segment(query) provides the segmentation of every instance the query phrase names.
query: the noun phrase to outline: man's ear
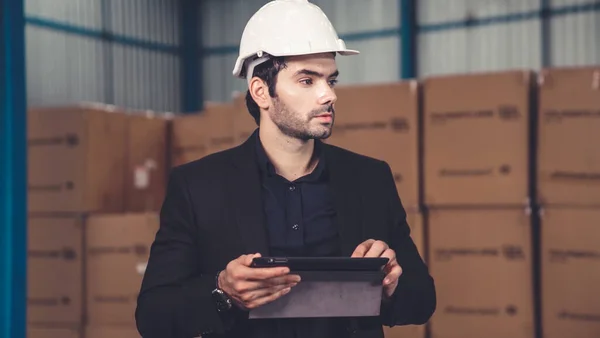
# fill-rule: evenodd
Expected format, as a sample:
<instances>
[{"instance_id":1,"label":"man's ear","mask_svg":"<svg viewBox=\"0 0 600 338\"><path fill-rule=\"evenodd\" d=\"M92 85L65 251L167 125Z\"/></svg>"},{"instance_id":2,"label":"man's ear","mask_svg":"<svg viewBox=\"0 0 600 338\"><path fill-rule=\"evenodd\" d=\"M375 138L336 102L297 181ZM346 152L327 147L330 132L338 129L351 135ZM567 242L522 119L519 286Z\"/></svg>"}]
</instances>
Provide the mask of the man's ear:
<instances>
[{"instance_id":1,"label":"man's ear","mask_svg":"<svg viewBox=\"0 0 600 338\"><path fill-rule=\"evenodd\" d=\"M257 77L251 79L249 86L249 91L252 97L258 106L263 109L267 110L270 105L270 98L268 90L268 87L264 81Z\"/></svg>"}]
</instances>

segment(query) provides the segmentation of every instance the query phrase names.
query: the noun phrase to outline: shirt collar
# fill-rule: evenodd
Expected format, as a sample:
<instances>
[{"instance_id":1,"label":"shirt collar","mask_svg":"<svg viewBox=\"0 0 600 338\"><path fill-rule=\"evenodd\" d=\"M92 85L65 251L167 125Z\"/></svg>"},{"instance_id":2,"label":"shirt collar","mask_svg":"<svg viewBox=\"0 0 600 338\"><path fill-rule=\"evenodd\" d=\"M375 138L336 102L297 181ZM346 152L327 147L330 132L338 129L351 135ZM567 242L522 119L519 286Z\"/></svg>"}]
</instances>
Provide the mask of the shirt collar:
<instances>
[{"instance_id":1,"label":"shirt collar","mask_svg":"<svg viewBox=\"0 0 600 338\"><path fill-rule=\"evenodd\" d=\"M259 129L257 129L254 134L254 138L256 146L256 152L258 165L262 175L275 176L276 172L274 167L268 158L260 140L259 133ZM318 156L319 161L312 173L299 179L301 180L315 180L324 179L326 172L325 157L323 156L322 145L321 140L315 140L314 145L315 143L314 156Z\"/></svg>"}]
</instances>

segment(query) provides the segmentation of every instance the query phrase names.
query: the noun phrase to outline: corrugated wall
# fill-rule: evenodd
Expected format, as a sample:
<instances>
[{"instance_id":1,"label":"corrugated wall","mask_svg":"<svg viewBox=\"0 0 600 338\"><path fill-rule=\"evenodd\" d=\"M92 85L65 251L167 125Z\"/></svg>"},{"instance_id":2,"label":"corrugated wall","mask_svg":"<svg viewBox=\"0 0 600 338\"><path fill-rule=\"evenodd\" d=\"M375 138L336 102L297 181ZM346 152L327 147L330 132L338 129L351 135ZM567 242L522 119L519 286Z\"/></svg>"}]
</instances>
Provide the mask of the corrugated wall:
<instances>
[{"instance_id":1,"label":"corrugated wall","mask_svg":"<svg viewBox=\"0 0 600 338\"><path fill-rule=\"evenodd\" d=\"M540 31L541 21L538 15L540 4L538 0L419 0L418 13L419 30L418 43L418 76L454 73L464 73L512 68L538 68L541 64L541 35Z\"/></svg>"},{"instance_id":2,"label":"corrugated wall","mask_svg":"<svg viewBox=\"0 0 600 338\"><path fill-rule=\"evenodd\" d=\"M551 7L554 13L549 26L549 33L551 38L549 44L550 61L553 65L564 66L600 64L600 0L591 1L579 0L551 0Z\"/></svg>"},{"instance_id":3,"label":"corrugated wall","mask_svg":"<svg viewBox=\"0 0 600 338\"><path fill-rule=\"evenodd\" d=\"M517 68L538 69L543 66L552 66L600 64L600 0L415 0L417 4L417 26L416 74L420 77L444 74L503 70ZM399 0L313 0L329 17L342 37L346 40L349 47L361 50L361 56L349 58L338 57L341 73L340 84L380 82L394 81L400 78L401 53ZM206 54L203 65L206 100L217 101L229 100L234 90L245 90L245 82L232 78L231 72L237 53L237 47L245 24L252 14L268 0L205 0L202 8L204 46Z\"/></svg>"},{"instance_id":4,"label":"corrugated wall","mask_svg":"<svg viewBox=\"0 0 600 338\"><path fill-rule=\"evenodd\" d=\"M181 102L180 96L179 43L179 8L177 0L26 0L26 17L28 101L30 105L59 105L87 101L110 103L129 108L162 111L179 111Z\"/></svg>"}]
</instances>

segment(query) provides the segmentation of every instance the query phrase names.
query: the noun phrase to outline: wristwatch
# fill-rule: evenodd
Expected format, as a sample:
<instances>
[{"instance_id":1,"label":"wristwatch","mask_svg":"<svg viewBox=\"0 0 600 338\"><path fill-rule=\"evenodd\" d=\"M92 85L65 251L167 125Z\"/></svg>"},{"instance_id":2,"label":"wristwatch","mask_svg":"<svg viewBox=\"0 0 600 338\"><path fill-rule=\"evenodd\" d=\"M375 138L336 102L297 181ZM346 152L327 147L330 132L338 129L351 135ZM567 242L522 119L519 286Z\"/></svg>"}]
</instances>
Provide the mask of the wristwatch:
<instances>
[{"instance_id":1,"label":"wristwatch","mask_svg":"<svg viewBox=\"0 0 600 338\"><path fill-rule=\"evenodd\" d=\"M233 305L231 299L223 290L219 288L218 283L218 277L221 271L216 274L215 281L215 288L212 292L212 295L217 308L217 312L223 312L227 311L231 309Z\"/></svg>"}]
</instances>

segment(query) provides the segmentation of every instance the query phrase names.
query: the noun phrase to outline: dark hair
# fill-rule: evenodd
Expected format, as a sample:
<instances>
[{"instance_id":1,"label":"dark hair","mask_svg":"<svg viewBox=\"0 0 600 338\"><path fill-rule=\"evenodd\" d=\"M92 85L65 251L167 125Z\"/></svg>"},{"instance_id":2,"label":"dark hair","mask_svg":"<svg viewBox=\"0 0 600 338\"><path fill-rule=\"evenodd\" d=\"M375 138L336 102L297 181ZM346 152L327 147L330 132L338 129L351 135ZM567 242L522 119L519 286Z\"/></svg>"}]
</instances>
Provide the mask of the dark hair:
<instances>
[{"instance_id":1,"label":"dark hair","mask_svg":"<svg viewBox=\"0 0 600 338\"><path fill-rule=\"evenodd\" d=\"M253 76L257 76L267 84L270 96L274 98L277 96L275 88L277 80L277 76L280 71L286 67L284 57L274 57L265 62L260 64L254 68L254 72ZM260 109L252 97L249 90L246 92L246 105L250 114L254 119L258 126L260 122Z\"/></svg>"}]
</instances>

